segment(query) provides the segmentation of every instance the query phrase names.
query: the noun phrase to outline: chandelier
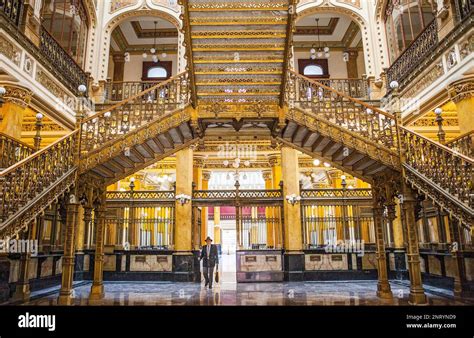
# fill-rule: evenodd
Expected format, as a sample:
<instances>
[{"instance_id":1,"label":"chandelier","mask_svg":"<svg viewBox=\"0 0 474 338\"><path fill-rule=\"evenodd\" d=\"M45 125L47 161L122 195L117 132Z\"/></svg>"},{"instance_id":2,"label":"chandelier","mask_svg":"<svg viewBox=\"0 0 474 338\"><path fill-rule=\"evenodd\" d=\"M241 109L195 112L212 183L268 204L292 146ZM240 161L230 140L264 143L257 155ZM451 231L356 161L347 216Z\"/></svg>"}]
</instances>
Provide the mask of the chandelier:
<instances>
[{"instance_id":1,"label":"chandelier","mask_svg":"<svg viewBox=\"0 0 474 338\"><path fill-rule=\"evenodd\" d=\"M242 162L241 159L237 157L238 158L235 158L233 162L229 162L228 160L223 161L224 166L227 167L231 167L235 169L235 173L234 173L236 180L238 180L239 168L240 168L242 163L245 167L249 167L250 165L250 161L248 160L246 160ZM246 180L247 178L247 176L245 172L244 171L243 179ZM229 172L226 177L228 181L231 178Z\"/></svg>"},{"instance_id":2,"label":"chandelier","mask_svg":"<svg viewBox=\"0 0 474 338\"><path fill-rule=\"evenodd\" d=\"M157 63L160 61L157 54L156 42L157 30L157 21L154 21L154 31L153 40L154 38L153 47L149 50L153 62ZM147 59L148 57L147 51L145 51L142 55L143 59ZM166 58L167 54L164 52L161 54L162 58Z\"/></svg>"},{"instance_id":3,"label":"chandelier","mask_svg":"<svg viewBox=\"0 0 474 338\"><path fill-rule=\"evenodd\" d=\"M321 45L320 37L319 22L319 18L315 18L317 29L318 45L316 50L314 43L310 51L310 58L313 60L317 58L323 58L321 57L329 58L330 56L330 50L328 46L324 46L324 49Z\"/></svg>"}]
</instances>

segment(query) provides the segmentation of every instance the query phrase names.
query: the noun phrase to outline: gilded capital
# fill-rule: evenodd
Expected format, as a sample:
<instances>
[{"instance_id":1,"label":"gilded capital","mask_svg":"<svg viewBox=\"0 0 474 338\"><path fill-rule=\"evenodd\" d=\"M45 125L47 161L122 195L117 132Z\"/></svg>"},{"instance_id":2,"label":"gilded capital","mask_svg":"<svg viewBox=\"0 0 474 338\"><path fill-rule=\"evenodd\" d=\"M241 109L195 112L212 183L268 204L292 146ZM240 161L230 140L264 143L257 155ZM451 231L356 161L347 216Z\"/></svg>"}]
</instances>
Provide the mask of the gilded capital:
<instances>
[{"instance_id":1,"label":"gilded capital","mask_svg":"<svg viewBox=\"0 0 474 338\"><path fill-rule=\"evenodd\" d=\"M24 108L25 108L29 105L33 92L28 89L27 88L15 85L7 84L9 85L4 85L6 92L3 98L6 102L11 102L15 104Z\"/></svg>"},{"instance_id":2,"label":"gilded capital","mask_svg":"<svg viewBox=\"0 0 474 338\"><path fill-rule=\"evenodd\" d=\"M465 99L470 98L474 96L474 76L470 76L454 82L449 85L448 90L449 96L451 100L455 103L457 103Z\"/></svg>"},{"instance_id":3,"label":"gilded capital","mask_svg":"<svg viewBox=\"0 0 474 338\"><path fill-rule=\"evenodd\" d=\"M209 181L211 177L211 172L206 170L207 171L203 171L202 174L202 180L205 181Z\"/></svg>"},{"instance_id":4,"label":"gilded capital","mask_svg":"<svg viewBox=\"0 0 474 338\"><path fill-rule=\"evenodd\" d=\"M262 173L263 178L266 182L267 181L272 179L272 174L271 170L263 170Z\"/></svg>"},{"instance_id":5,"label":"gilded capital","mask_svg":"<svg viewBox=\"0 0 474 338\"><path fill-rule=\"evenodd\" d=\"M281 158L280 154L272 154L268 156L269 160L268 160L271 166L277 166L281 165Z\"/></svg>"}]
</instances>

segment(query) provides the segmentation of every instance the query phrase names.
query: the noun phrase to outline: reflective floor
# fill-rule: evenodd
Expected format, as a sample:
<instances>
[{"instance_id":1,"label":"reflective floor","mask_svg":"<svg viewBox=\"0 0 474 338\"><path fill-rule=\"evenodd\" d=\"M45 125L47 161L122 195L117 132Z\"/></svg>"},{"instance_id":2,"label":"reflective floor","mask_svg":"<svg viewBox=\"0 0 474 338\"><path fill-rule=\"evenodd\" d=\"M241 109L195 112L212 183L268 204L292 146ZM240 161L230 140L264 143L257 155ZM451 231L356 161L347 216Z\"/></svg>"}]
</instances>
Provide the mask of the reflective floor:
<instances>
[{"instance_id":1,"label":"reflective floor","mask_svg":"<svg viewBox=\"0 0 474 338\"><path fill-rule=\"evenodd\" d=\"M409 288L407 282L391 282L394 299L390 301L382 300L376 297L376 281L341 281L317 282L265 283L251 283L245 284L223 281L210 290L202 284L193 283L135 282L105 282L105 298L97 302L90 304L88 298L91 283L84 283L75 287L75 303L79 305L408 305ZM474 301L453 299L449 291L430 287L425 287L431 305L473 305ZM33 299L27 305L55 305L58 291L51 288L46 296L36 293L32 294Z\"/></svg>"}]
</instances>

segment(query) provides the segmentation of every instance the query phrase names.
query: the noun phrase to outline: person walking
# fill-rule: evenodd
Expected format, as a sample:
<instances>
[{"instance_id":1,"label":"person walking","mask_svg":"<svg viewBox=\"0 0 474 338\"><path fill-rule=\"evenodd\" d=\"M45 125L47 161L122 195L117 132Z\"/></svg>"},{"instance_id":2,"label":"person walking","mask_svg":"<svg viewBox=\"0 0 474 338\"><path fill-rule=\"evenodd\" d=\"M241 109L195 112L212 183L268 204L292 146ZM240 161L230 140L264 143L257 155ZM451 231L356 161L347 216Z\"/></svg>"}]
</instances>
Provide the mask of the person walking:
<instances>
[{"instance_id":1,"label":"person walking","mask_svg":"<svg viewBox=\"0 0 474 338\"><path fill-rule=\"evenodd\" d=\"M212 244L212 239L208 236L205 241L206 245L202 249L201 253L200 260L203 260L203 272L205 280L205 287L209 285L209 289L212 289L213 277L214 267L219 263L217 246Z\"/></svg>"}]
</instances>

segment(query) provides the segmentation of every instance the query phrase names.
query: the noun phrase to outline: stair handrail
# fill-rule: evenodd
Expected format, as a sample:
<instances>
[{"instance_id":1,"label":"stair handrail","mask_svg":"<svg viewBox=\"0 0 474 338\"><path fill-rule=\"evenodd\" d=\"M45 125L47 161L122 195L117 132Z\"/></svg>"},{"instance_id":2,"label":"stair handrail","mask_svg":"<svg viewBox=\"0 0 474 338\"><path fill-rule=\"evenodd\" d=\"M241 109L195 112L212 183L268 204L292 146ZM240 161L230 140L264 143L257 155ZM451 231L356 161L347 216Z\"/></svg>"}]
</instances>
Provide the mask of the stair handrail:
<instances>
[{"instance_id":1,"label":"stair handrail","mask_svg":"<svg viewBox=\"0 0 474 338\"><path fill-rule=\"evenodd\" d=\"M121 101L109 107L105 108L93 115L85 118L80 121L81 153L85 153L96 150L101 146L118 138L125 133L133 130L162 116L167 112L173 111L178 108L183 108L189 103L190 97L190 92L189 73L185 71L165 81L159 83L131 97ZM147 98L144 103L143 98Z\"/></svg>"},{"instance_id":2,"label":"stair handrail","mask_svg":"<svg viewBox=\"0 0 474 338\"><path fill-rule=\"evenodd\" d=\"M343 110L339 117L334 113L330 114L326 113L317 113L323 118L336 124L347 123L350 131L360 134L389 149L394 150L398 149L398 141L397 130L399 125L398 120L393 114L389 113L358 99L349 96L317 81L306 77L292 70L287 73L289 78L287 82L287 87L285 91L285 100L291 110L292 106L291 101L301 97L301 93L297 93L298 90L296 81L303 81L307 84L311 92L307 92L306 100L299 101L304 109L307 104L309 109L313 109L315 103L312 98L319 94L315 91L313 92L314 87L320 88L334 96L339 100L350 102L355 110L361 107L360 111L348 112L344 114ZM338 107L329 107L334 110ZM319 101L318 102L318 108L320 108ZM349 114L353 114L352 118ZM295 96L292 99L291 95ZM327 107L322 108L327 109Z\"/></svg>"},{"instance_id":3,"label":"stair handrail","mask_svg":"<svg viewBox=\"0 0 474 338\"><path fill-rule=\"evenodd\" d=\"M34 152L35 152L35 148L26 143L0 131L0 141L3 145L5 141L6 142L10 143L14 146L20 148L20 153L17 157L16 154L6 153L4 148L0 147L4 154L0 154L0 169L5 169L29 156Z\"/></svg>"},{"instance_id":4,"label":"stair handrail","mask_svg":"<svg viewBox=\"0 0 474 338\"><path fill-rule=\"evenodd\" d=\"M64 136L42 149L0 172L0 222L4 221L10 216L39 194L46 190L59 179L76 167L76 149L78 130L75 130Z\"/></svg>"}]
</instances>

